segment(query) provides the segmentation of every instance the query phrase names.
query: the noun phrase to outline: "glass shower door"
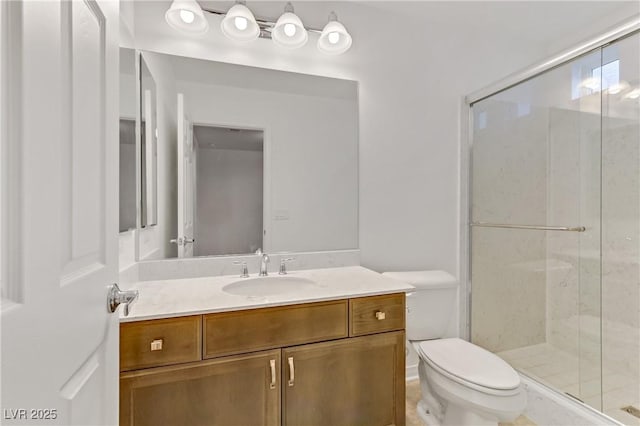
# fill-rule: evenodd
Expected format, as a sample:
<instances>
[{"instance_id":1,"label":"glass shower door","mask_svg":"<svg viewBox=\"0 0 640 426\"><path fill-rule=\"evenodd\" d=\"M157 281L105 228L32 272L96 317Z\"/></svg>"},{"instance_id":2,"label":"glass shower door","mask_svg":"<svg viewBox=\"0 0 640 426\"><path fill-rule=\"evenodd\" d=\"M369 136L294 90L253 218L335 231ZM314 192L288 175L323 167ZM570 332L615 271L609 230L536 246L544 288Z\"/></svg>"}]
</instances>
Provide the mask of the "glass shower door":
<instances>
[{"instance_id":1,"label":"glass shower door","mask_svg":"<svg viewBox=\"0 0 640 426\"><path fill-rule=\"evenodd\" d=\"M605 79L602 90L602 271L602 315L603 409L605 413L628 425L640 425L640 90L640 35L636 34L602 48L603 80Z\"/></svg>"},{"instance_id":2,"label":"glass shower door","mask_svg":"<svg viewBox=\"0 0 640 426\"><path fill-rule=\"evenodd\" d=\"M597 50L473 104L473 132L471 174L471 337L473 342L499 355L522 372L601 410L601 337L600 333L601 289L600 275L601 123L601 51Z\"/></svg>"}]
</instances>

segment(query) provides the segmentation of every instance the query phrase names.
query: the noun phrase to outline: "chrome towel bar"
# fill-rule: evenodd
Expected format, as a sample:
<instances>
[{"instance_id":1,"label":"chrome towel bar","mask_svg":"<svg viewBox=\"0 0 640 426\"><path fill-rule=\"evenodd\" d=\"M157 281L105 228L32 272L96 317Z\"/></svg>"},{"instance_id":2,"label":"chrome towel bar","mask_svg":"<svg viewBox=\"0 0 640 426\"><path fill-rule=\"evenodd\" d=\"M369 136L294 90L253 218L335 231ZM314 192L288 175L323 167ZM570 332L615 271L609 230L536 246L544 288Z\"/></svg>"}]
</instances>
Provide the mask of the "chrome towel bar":
<instances>
[{"instance_id":1,"label":"chrome towel bar","mask_svg":"<svg viewBox=\"0 0 640 426\"><path fill-rule=\"evenodd\" d=\"M532 225L505 224L490 223L483 222L472 222L469 226L478 227L505 228L510 229L524 229L533 230L556 231L583 232L587 230L584 226L574 227L560 227L554 226Z\"/></svg>"}]
</instances>

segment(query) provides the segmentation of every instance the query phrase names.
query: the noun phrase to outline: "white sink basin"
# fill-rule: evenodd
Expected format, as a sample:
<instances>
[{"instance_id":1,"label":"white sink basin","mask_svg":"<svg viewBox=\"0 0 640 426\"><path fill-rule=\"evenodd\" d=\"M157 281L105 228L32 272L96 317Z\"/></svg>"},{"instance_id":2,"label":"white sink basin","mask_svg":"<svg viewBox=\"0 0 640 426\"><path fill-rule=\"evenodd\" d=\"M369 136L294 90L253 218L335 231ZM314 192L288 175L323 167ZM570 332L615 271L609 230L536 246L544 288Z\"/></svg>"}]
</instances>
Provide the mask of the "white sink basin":
<instances>
[{"instance_id":1,"label":"white sink basin","mask_svg":"<svg viewBox=\"0 0 640 426\"><path fill-rule=\"evenodd\" d=\"M315 282L305 278L281 276L276 276L272 277L262 277L238 280L223 287L222 290L227 293L234 295L253 296L267 296L280 294L297 292L312 288L318 287Z\"/></svg>"}]
</instances>

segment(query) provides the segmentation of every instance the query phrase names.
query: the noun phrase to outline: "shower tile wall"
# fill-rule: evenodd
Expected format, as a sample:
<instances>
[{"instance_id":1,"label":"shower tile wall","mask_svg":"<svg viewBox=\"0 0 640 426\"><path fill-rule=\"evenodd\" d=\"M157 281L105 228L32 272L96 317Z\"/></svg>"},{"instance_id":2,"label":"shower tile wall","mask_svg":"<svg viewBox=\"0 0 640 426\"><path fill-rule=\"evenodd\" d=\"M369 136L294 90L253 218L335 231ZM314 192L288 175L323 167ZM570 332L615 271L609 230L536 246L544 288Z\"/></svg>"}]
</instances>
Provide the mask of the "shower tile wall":
<instances>
[{"instance_id":1,"label":"shower tile wall","mask_svg":"<svg viewBox=\"0 0 640 426\"><path fill-rule=\"evenodd\" d=\"M471 237L473 278L472 341L492 351L500 351L544 342L546 338L546 297L545 274L546 232L492 228L473 228ZM487 120L497 117L519 117L515 119L489 123L485 127L479 119L475 122L473 162L476 166L472 184L474 221L531 224L545 223L546 210L538 207L546 205L547 145L548 114L545 109L533 109L526 115L518 116L518 104L491 100L485 100L482 113Z\"/></svg>"}]
</instances>

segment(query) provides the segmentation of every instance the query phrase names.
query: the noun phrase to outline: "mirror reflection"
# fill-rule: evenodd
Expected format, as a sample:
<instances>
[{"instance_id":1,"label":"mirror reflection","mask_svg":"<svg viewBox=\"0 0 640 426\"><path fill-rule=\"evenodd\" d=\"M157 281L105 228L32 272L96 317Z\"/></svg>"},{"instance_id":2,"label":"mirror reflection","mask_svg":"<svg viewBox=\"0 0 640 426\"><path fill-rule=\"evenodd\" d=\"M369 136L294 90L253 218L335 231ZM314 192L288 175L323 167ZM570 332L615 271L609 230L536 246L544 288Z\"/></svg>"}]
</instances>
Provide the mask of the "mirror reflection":
<instances>
[{"instance_id":1,"label":"mirror reflection","mask_svg":"<svg viewBox=\"0 0 640 426\"><path fill-rule=\"evenodd\" d=\"M120 48L120 113L119 146L119 231L124 232L135 229L137 225L136 212L136 135L136 82L135 51L132 49Z\"/></svg>"},{"instance_id":2,"label":"mirror reflection","mask_svg":"<svg viewBox=\"0 0 640 426\"><path fill-rule=\"evenodd\" d=\"M198 239L194 245L194 256L201 256L252 253L263 247L263 130L256 130L194 125L193 130L197 162L196 169L194 234Z\"/></svg>"},{"instance_id":3,"label":"mirror reflection","mask_svg":"<svg viewBox=\"0 0 640 426\"><path fill-rule=\"evenodd\" d=\"M140 150L140 160L141 192L140 196L141 204L141 226L144 227L157 224L157 140L158 132L156 124L157 120L156 84L143 55L140 55L140 115L141 119Z\"/></svg>"},{"instance_id":4,"label":"mirror reflection","mask_svg":"<svg viewBox=\"0 0 640 426\"><path fill-rule=\"evenodd\" d=\"M248 254L261 250L268 253L322 251L358 248L358 103L357 82L146 52L142 54L157 85L158 106L157 127L161 130L156 153L159 166L155 169L160 187L157 217L159 232L153 237L145 232L140 233L141 259ZM145 114L145 123L157 119ZM147 170L142 176L152 176Z\"/></svg>"}]
</instances>

